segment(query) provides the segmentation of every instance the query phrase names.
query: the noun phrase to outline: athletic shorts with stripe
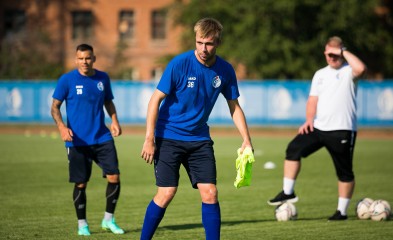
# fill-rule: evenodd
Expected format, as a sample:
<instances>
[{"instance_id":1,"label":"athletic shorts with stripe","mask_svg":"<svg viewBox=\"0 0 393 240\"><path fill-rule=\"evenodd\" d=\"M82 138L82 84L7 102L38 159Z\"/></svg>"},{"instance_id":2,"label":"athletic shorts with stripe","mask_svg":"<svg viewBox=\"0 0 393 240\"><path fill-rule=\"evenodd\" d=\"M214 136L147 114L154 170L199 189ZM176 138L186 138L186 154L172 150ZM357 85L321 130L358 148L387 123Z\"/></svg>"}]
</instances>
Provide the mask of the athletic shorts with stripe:
<instances>
[{"instance_id":1,"label":"athletic shorts with stripe","mask_svg":"<svg viewBox=\"0 0 393 240\"><path fill-rule=\"evenodd\" d=\"M113 140L100 144L98 144L87 146L78 146L67 148L67 151L69 163L69 181L76 183L85 183L89 181L92 171L92 165L93 161L101 168L103 173L103 177L109 175L120 174L118 163L117 153L115 145Z\"/></svg>"}]
</instances>

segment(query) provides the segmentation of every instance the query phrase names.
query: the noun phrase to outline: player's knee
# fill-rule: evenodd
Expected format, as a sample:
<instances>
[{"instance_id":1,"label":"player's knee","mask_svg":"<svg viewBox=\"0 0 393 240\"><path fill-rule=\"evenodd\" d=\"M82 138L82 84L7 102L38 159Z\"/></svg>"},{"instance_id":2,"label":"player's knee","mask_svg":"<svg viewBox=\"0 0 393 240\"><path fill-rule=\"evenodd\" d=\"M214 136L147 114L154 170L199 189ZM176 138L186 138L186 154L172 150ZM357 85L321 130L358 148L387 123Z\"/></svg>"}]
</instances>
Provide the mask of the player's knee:
<instances>
[{"instance_id":1,"label":"player's knee","mask_svg":"<svg viewBox=\"0 0 393 240\"><path fill-rule=\"evenodd\" d=\"M167 191L160 192L162 193L160 194L162 198L170 200L173 199L176 193L176 189L172 188L169 189L165 190Z\"/></svg>"},{"instance_id":2,"label":"player's knee","mask_svg":"<svg viewBox=\"0 0 393 240\"><path fill-rule=\"evenodd\" d=\"M87 183L75 183L75 187L76 187L80 189L86 188L87 187Z\"/></svg>"},{"instance_id":3,"label":"player's knee","mask_svg":"<svg viewBox=\"0 0 393 240\"><path fill-rule=\"evenodd\" d=\"M216 187L214 186L216 185L212 185L212 187L204 189L201 192L200 190L202 201L202 202L212 204L217 202L218 200L218 192Z\"/></svg>"},{"instance_id":4,"label":"player's knee","mask_svg":"<svg viewBox=\"0 0 393 240\"><path fill-rule=\"evenodd\" d=\"M168 206L173 199L177 191L177 188L159 188L158 192L157 193L154 198L154 202L159 206L165 208Z\"/></svg>"},{"instance_id":5,"label":"player's knee","mask_svg":"<svg viewBox=\"0 0 393 240\"><path fill-rule=\"evenodd\" d=\"M120 178L118 174L115 174L111 175L106 175L108 182L113 183L118 183L120 180Z\"/></svg>"}]
</instances>

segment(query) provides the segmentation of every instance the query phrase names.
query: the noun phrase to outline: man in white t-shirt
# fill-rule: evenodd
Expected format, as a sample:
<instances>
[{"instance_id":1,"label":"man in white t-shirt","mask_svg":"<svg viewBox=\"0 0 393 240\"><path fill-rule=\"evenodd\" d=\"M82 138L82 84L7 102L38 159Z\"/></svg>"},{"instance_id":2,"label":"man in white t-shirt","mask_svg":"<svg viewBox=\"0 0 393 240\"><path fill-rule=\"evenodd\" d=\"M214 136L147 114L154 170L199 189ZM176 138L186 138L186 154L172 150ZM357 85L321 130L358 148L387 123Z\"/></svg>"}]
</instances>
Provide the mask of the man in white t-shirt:
<instances>
[{"instance_id":1,"label":"man in white t-shirt","mask_svg":"<svg viewBox=\"0 0 393 240\"><path fill-rule=\"evenodd\" d=\"M301 167L301 159L310 155L325 146L332 157L338 180L338 204L337 211L328 220L346 220L349 203L352 196L355 184L353 169L352 164L357 128L356 121L356 80L364 74L366 70L365 64L356 56L344 47L341 38L335 36L328 39L326 44L324 53L328 66L317 71L314 75L306 107L306 122L298 129L298 134L288 145L286 152L286 159L284 162L284 169L283 190L274 198L267 202L271 205L280 205L285 202L296 202L298 199L294 192L294 188L295 182Z\"/></svg>"}]
</instances>

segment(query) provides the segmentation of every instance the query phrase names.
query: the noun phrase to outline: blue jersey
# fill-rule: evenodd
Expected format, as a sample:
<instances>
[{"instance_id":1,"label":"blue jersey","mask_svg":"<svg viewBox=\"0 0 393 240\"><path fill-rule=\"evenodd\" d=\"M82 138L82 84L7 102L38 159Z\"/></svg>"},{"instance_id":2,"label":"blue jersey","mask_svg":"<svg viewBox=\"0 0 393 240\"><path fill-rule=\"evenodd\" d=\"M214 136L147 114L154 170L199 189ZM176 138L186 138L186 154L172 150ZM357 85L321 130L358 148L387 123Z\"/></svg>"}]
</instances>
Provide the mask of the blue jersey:
<instances>
[{"instance_id":1,"label":"blue jersey","mask_svg":"<svg viewBox=\"0 0 393 240\"><path fill-rule=\"evenodd\" d=\"M210 140L209 128L207 123L209 116L220 93L228 100L238 99L239 95L237 81L234 69L229 63L217 56L215 64L211 67L207 67L200 63L194 54L194 50L191 50L175 57L167 66L159 83L157 89L168 95L160 106L155 133L156 137L166 138L183 141L189 141Z\"/></svg>"},{"instance_id":2,"label":"blue jersey","mask_svg":"<svg viewBox=\"0 0 393 240\"><path fill-rule=\"evenodd\" d=\"M104 72L95 70L95 75L91 76L87 76L81 75L76 69L74 70L62 75L59 79L53 95L53 98L66 103L67 125L73 132L73 142L66 142L66 147L92 145L102 143L113 139L109 130L105 124L105 113L103 107L106 100L113 100L113 94L111 88L109 76Z\"/></svg>"}]
</instances>

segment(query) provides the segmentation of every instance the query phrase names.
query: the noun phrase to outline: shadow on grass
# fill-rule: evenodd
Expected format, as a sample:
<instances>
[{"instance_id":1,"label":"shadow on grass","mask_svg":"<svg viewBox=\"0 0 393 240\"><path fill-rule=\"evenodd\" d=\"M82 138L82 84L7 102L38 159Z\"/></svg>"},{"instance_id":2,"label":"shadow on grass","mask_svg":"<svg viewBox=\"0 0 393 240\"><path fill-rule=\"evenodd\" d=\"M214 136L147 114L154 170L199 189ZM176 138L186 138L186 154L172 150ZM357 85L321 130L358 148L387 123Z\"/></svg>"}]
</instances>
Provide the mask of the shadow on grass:
<instances>
[{"instance_id":1,"label":"shadow on grass","mask_svg":"<svg viewBox=\"0 0 393 240\"><path fill-rule=\"evenodd\" d=\"M188 229L203 228L203 225L200 223L198 223L193 224L189 224L173 225L169 225L160 227L158 228L173 230L183 230ZM231 226L241 224L253 223L268 222L277 221L274 219L270 219L266 220L250 220L240 221L242 220L234 221L223 221L221 222L221 226Z\"/></svg>"},{"instance_id":2,"label":"shadow on grass","mask_svg":"<svg viewBox=\"0 0 393 240\"><path fill-rule=\"evenodd\" d=\"M221 226L231 226L241 224L247 224L251 223L251 224L255 223L270 222L277 222L277 220L275 219L264 219L260 220L247 220L241 221L243 220L231 221L223 221L221 222ZM203 228L203 227L202 223L194 223L190 224L184 224L174 225L160 226L158 227L162 229L175 230L183 230L188 229ZM327 217L314 217L310 218L299 218L293 221L319 221L323 220L327 221Z\"/></svg>"},{"instance_id":3,"label":"shadow on grass","mask_svg":"<svg viewBox=\"0 0 393 240\"><path fill-rule=\"evenodd\" d=\"M187 230L194 229L203 228L203 227L202 223L191 223L189 224L169 225L163 226L159 226L158 229L165 229L173 231L182 230ZM268 222L277 222L277 220L275 219L263 219L261 220L247 220L227 221L223 221L221 222L221 226L231 226L243 224L250 224ZM326 217L316 217L314 218L300 218L293 221L315 221L324 220L328 221ZM125 230L125 234L130 233L140 233L142 229L140 228L134 228L136 229L129 230ZM104 231L103 231L101 232L96 232L99 233L109 233Z\"/></svg>"},{"instance_id":4,"label":"shadow on grass","mask_svg":"<svg viewBox=\"0 0 393 240\"><path fill-rule=\"evenodd\" d=\"M308 221L323 220L328 221L328 217L327 216L325 217L319 217L303 218L299 218L295 221Z\"/></svg>"}]
</instances>

